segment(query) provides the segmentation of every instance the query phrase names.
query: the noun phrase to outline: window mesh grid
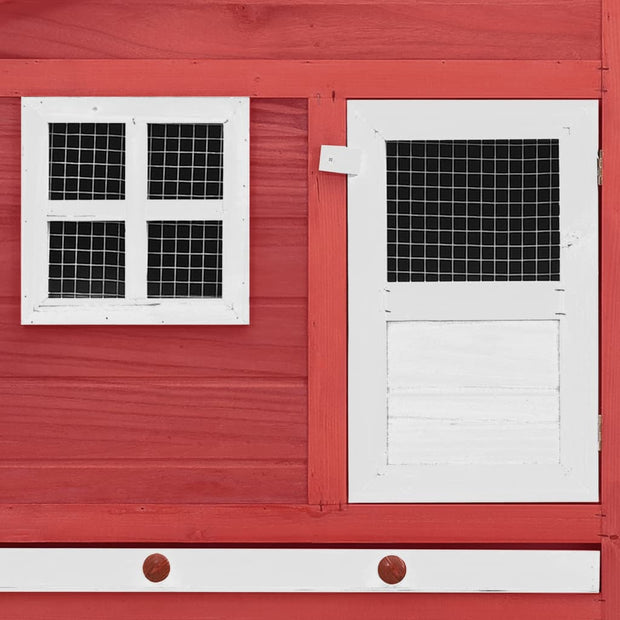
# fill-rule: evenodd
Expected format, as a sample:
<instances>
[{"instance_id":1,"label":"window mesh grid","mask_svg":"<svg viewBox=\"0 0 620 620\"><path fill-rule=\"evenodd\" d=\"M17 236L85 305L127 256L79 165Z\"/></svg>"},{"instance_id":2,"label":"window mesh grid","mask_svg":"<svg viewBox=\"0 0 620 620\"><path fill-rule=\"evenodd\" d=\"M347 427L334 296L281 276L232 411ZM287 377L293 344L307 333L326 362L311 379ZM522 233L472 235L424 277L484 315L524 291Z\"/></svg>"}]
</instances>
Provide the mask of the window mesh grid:
<instances>
[{"instance_id":1,"label":"window mesh grid","mask_svg":"<svg viewBox=\"0 0 620 620\"><path fill-rule=\"evenodd\" d=\"M49 266L48 293L50 298L118 298L125 296L125 222L92 222L54 221L49 223Z\"/></svg>"},{"instance_id":2,"label":"window mesh grid","mask_svg":"<svg viewBox=\"0 0 620 620\"><path fill-rule=\"evenodd\" d=\"M223 124L148 124L148 199L221 199L223 195Z\"/></svg>"},{"instance_id":3,"label":"window mesh grid","mask_svg":"<svg viewBox=\"0 0 620 620\"><path fill-rule=\"evenodd\" d=\"M95 199L116 200L125 199L125 125L121 123L49 123L49 200L91 200Z\"/></svg>"},{"instance_id":4,"label":"window mesh grid","mask_svg":"<svg viewBox=\"0 0 620 620\"><path fill-rule=\"evenodd\" d=\"M150 221L148 225L148 256L147 289L148 297L204 297L215 298L222 297L222 241L223 225L221 221Z\"/></svg>"},{"instance_id":5,"label":"window mesh grid","mask_svg":"<svg viewBox=\"0 0 620 620\"><path fill-rule=\"evenodd\" d=\"M463 140L387 141L387 281L451 281L560 280L559 179L559 144L557 139Z\"/></svg>"}]
</instances>

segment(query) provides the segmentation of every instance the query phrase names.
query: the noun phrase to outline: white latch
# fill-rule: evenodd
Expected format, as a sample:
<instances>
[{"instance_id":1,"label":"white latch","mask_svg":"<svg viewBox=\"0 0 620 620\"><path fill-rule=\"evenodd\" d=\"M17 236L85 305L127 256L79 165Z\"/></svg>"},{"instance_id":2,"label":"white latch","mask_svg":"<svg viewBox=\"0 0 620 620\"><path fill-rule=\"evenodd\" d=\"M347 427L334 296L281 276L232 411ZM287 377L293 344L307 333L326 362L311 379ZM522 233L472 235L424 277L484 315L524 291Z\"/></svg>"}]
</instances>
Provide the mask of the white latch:
<instances>
[{"instance_id":1,"label":"white latch","mask_svg":"<svg viewBox=\"0 0 620 620\"><path fill-rule=\"evenodd\" d=\"M327 145L322 145L319 164L319 170L325 172L355 175L359 174L361 163L361 149L343 146Z\"/></svg>"}]
</instances>

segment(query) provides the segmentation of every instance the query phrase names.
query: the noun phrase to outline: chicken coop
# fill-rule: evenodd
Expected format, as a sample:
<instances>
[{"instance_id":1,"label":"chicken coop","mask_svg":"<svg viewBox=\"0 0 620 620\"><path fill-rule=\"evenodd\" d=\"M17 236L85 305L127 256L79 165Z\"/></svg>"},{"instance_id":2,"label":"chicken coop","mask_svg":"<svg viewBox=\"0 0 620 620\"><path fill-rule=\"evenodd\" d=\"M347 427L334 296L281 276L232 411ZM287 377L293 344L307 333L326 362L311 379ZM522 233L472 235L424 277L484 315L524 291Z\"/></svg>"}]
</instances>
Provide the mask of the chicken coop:
<instances>
[{"instance_id":1,"label":"chicken coop","mask_svg":"<svg viewBox=\"0 0 620 620\"><path fill-rule=\"evenodd\" d=\"M315 619L617 619L620 615L620 292L620 5L612 0L214 0L208 1L0 0L0 616L12 620Z\"/></svg>"}]
</instances>

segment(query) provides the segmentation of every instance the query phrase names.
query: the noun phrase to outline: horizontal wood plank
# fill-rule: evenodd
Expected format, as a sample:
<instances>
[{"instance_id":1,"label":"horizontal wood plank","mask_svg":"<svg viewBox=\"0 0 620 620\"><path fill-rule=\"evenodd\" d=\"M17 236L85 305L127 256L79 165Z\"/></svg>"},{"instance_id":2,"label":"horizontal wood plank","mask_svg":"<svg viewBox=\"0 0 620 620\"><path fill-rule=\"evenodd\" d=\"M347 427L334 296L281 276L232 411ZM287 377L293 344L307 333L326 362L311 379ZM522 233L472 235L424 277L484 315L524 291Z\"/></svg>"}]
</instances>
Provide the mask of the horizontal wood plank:
<instances>
[{"instance_id":1,"label":"horizontal wood plank","mask_svg":"<svg viewBox=\"0 0 620 620\"><path fill-rule=\"evenodd\" d=\"M449 61L435 60L395 61L368 60L331 61L311 60L135 60L0 60L0 97L37 96L238 96L265 97L420 98L597 98L601 95L601 60L558 61L496 60Z\"/></svg>"},{"instance_id":2,"label":"horizontal wood plank","mask_svg":"<svg viewBox=\"0 0 620 620\"><path fill-rule=\"evenodd\" d=\"M0 379L0 400L3 406L0 421L0 468L22 467L41 468L68 465L103 470L92 475L114 487L105 470L109 466L140 466L145 459L156 460L159 465L169 459L172 469L194 460L199 468L209 459L220 459L232 465L257 460L280 462L284 460L304 461L306 457L306 380L273 381L260 379L203 381L194 379L186 380L136 379L118 380Z\"/></svg>"},{"instance_id":3,"label":"horizontal wood plank","mask_svg":"<svg viewBox=\"0 0 620 620\"><path fill-rule=\"evenodd\" d=\"M360 620L376 620L380 618L397 618L401 620L454 620L456 612L460 620L478 620L482 618L500 618L504 620L523 620L527 618L551 618L555 620L585 620L600 618L600 594L573 595L559 594L425 594L391 593L316 594L310 593L272 594L177 594L171 596L161 592L108 594L98 593L0 593L0 604L7 617L23 620L62 620L87 617L92 620L215 620L225 618L231 620L283 620L291 618L298 620L340 620L345 617Z\"/></svg>"},{"instance_id":4,"label":"horizontal wood plank","mask_svg":"<svg viewBox=\"0 0 620 620\"><path fill-rule=\"evenodd\" d=\"M193 502L205 504L236 503L287 503L305 501L307 490L305 460L277 460L273 458L266 460L219 460L212 462L208 460L191 461L164 459L151 463L132 463L124 460L108 464L92 461L75 464L17 465L9 462L6 467L0 467L2 482L0 493L1 501L30 503L47 502L86 503L95 504L113 502Z\"/></svg>"},{"instance_id":5,"label":"horizontal wood plank","mask_svg":"<svg viewBox=\"0 0 620 620\"><path fill-rule=\"evenodd\" d=\"M323 548L198 548L158 547L149 549L96 547L86 548L13 547L0 549L0 579L3 591L14 592L141 592L335 592L450 592L598 593L600 580L600 551L591 550L493 549ZM148 581L138 567L154 554L162 554L171 568L166 579L154 586L150 570ZM385 556L398 559L403 570L392 572Z\"/></svg>"},{"instance_id":6,"label":"horizontal wood plank","mask_svg":"<svg viewBox=\"0 0 620 620\"><path fill-rule=\"evenodd\" d=\"M119 58L309 58L381 58L556 59L599 58L601 46L600 23L601 12L599 0L480 0L448 6L445 0L377 3L279 2L173 3L169 1L107 2L103 0L88 0L77 3L51 3L38 0L0 3L0 54L4 57L57 58Z\"/></svg>"},{"instance_id":7,"label":"horizontal wood plank","mask_svg":"<svg viewBox=\"0 0 620 620\"><path fill-rule=\"evenodd\" d=\"M421 545L473 545L496 544L563 545L573 549L577 545L600 545L601 507L596 504L565 504L419 505L344 505L339 508L302 505L212 505L137 504L133 503L104 505L72 504L0 504L0 544L44 543L135 544L294 544Z\"/></svg>"},{"instance_id":8,"label":"horizontal wood plank","mask_svg":"<svg viewBox=\"0 0 620 620\"><path fill-rule=\"evenodd\" d=\"M305 377L307 368L306 349L307 313L305 303L296 301L289 303L250 300L250 326L19 326L19 298L0 298L0 376L11 377L119 377L174 376L213 377Z\"/></svg>"}]
</instances>

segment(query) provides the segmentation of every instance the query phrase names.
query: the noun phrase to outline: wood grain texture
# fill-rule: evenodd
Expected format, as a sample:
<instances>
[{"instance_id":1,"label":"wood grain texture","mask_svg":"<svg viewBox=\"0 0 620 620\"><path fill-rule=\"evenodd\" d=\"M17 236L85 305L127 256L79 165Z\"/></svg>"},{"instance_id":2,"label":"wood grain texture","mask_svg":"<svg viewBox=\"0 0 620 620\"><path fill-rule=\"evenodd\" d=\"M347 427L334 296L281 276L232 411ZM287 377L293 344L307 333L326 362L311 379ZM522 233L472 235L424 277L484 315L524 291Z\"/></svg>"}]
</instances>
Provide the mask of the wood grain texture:
<instances>
[{"instance_id":1,"label":"wood grain texture","mask_svg":"<svg viewBox=\"0 0 620 620\"><path fill-rule=\"evenodd\" d=\"M102 0L50 2L43 0L23 0L0 3L0 56L8 58L300 58L307 59L340 58L426 59L431 58L492 59L594 59L600 57L600 3L596 0L477 0L468 3L425 0L380 3L278 2L227 3L155 1L106 2Z\"/></svg>"},{"instance_id":2,"label":"wood grain texture","mask_svg":"<svg viewBox=\"0 0 620 620\"><path fill-rule=\"evenodd\" d=\"M306 312L305 300L289 302L259 299L250 303L251 326L168 326L161 328L157 326L19 326L19 297L0 298L0 375L7 377L123 377L236 377L304 377L306 373Z\"/></svg>"},{"instance_id":3,"label":"wood grain texture","mask_svg":"<svg viewBox=\"0 0 620 620\"><path fill-rule=\"evenodd\" d=\"M387 323L387 408L388 420L387 447L388 463L395 465L418 464L493 464L558 463L560 459L559 327L557 320L535 321L397 321Z\"/></svg>"},{"instance_id":4,"label":"wood grain texture","mask_svg":"<svg viewBox=\"0 0 620 620\"><path fill-rule=\"evenodd\" d=\"M603 86L601 147L603 151L603 172L601 194L601 407L602 422L601 478L602 528L602 574L601 593L604 620L614 620L620 616L620 456L620 386L618 368L620 361L620 176L620 144L618 140L620 133L620 5L613 0L603 0L603 65L602 80Z\"/></svg>"},{"instance_id":5,"label":"wood grain texture","mask_svg":"<svg viewBox=\"0 0 620 620\"><path fill-rule=\"evenodd\" d=\"M151 592L127 594L55 593L26 594L8 593L0 594L0 603L7 617L23 620L62 620L87 617L92 620L219 620L223 618L251 620L314 620L318 617L328 620L348 619L373 620L395 618L402 620L454 620L456 609L460 620L479 620L483 618L500 618L504 620L517 620L545 618L556 620L590 620L599 618L600 608L597 595L529 594L419 594L397 593L312 594L307 593L271 594L169 594Z\"/></svg>"},{"instance_id":6,"label":"wood grain texture","mask_svg":"<svg viewBox=\"0 0 620 620\"><path fill-rule=\"evenodd\" d=\"M229 459L207 460L161 459L152 462L144 459L133 462L125 458L117 461L92 460L76 464L34 462L25 466L9 461L0 471L2 478L0 501L7 503L18 502L29 504L53 502L98 504L103 503L155 503L162 502L181 503L189 501L204 504L233 503L239 504L268 502L287 503L304 501L306 492L306 458L295 461L272 458L262 461L233 456Z\"/></svg>"},{"instance_id":7,"label":"wood grain texture","mask_svg":"<svg viewBox=\"0 0 620 620\"><path fill-rule=\"evenodd\" d=\"M0 504L0 544L65 544L80 543L112 545L127 544L187 544L191 545L234 544L267 544L382 545L392 547L399 545L531 545L545 547L557 545L572 549L584 544L593 549L600 543L600 511L597 505L536 504L448 505L444 504L348 505L341 508L300 505L260 505L136 504L131 500L124 504L26 504Z\"/></svg>"},{"instance_id":8,"label":"wood grain texture","mask_svg":"<svg viewBox=\"0 0 620 620\"><path fill-rule=\"evenodd\" d=\"M38 378L34 379L0 379L0 400L3 406L0 421L0 468L32 466L51 467L67 466L89 468L126 465L139 466L143 460L155 460L158 466L170 460L171 469L194 461L198 467L207 466L210 460L233 461L302 461L306 459L306 384L304 380L227 379L207 381L203 379L125 379L119 380Z\"/></svg>"},{"instance_id":9,"label":"wood grain texture","mask_svg":"<svg viewBox=\"0 0 620 620\"><path fill-rule=\"evenodd\" d=\"M347 61L295 60L135 60L0 60L0 97L35 96L207 96L296 97L312 98L317 96L330 97L335 93L343 98L600 98L600 60L556 61L433 60L409 61L356 60Z\"/></svg>"},{"instance_id":10,"label":"wood grain texture","mask_svg":"<svg viewBox=\"0 0 620 620\"><path fill-rule=\"evenodd\" d=\"M346 215L346 175L318 172L318 164L321 144L346 144L346 101L335 98L316 97L309 100L308 118L311 141L309 148L309 228L308 371L308 498L310 504L339 504L347 501L347 482L346 478L347 378L346 364L347 350Z\"/></svg>"}]
</instances>

